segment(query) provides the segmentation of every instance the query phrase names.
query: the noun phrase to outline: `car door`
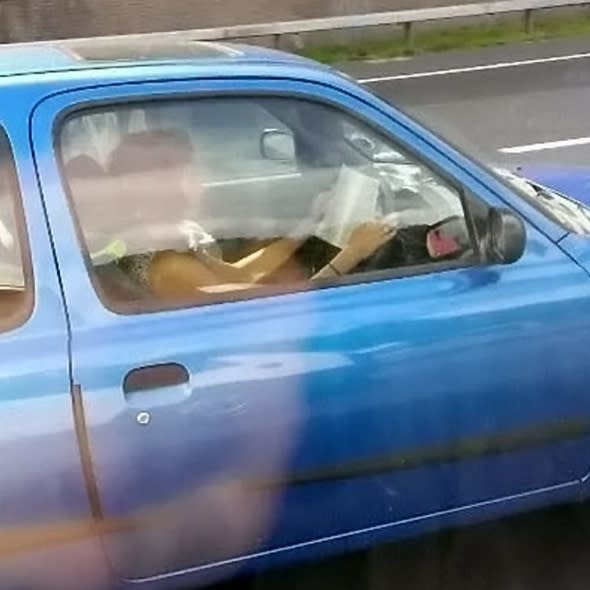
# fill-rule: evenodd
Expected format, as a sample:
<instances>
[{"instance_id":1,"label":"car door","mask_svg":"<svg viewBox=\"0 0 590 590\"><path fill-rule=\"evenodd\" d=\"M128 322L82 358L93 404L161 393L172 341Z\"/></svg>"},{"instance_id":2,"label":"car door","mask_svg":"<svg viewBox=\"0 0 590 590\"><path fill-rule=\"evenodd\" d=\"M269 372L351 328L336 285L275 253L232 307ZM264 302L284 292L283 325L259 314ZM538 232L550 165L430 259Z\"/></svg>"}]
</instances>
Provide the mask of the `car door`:
<instances>
[{"instance_id":1,"label":"car door","mask_svg":"<svg viewBox=\"0 0 590 590\"><path fill-rule=\"evenodd\" d=\"M396 113L327 86L295 81L241 80L133 84L83 90L49 98L38 107L32 121L32 135L50 223L61 228L54 236L72 328L72 372L83 399L97 492L94 509L100 515L106 550L118 574L126 580L152 582L176 576L224 576L250 562L264 563L402 536L434 526L572 497L587 464L589 408L585 385L590 368L577 359L587 343L588 278L545 234L528 222L526 254L514 265L490 265L481 258L477 221L490 207L503 206L497 182L494 191L407 126L396 123ZM460 259L360 271L315 281L283 278L261 289L226 286L201 292L195 301L161 302L133 293L125 304L103 288L89 240L88 224L120 222L131 189L110 201L117 189L75 189L67 171L63 130L90 106L93 114L132 107L143 111L149 133L162 129L162 114L176 99L184 106L252 103L279 118L306 161L296 166L304 177L300 192L275 190L272 217L299 197L315 203L313 192L327 191L326 180L356 166L350 141L318 127L292 114L304 107L322 111L316 122L343 121L358 134L376 134L386 146L379 152L405 155L400 170L391 162L384 173L398 198L417 197L415 211L441 216L451 208L469 228L470 255ZM221 150L229 162L251 157L268 125L251 123L251 143L236 148L226 127L217 146L200 148ZM221 228L240 228L238 209L217 203ZM276 161L258 156L260 191L276 170ZM375 196L373 178L358 186ZM222 231L218 243L227 246Z\"/></svg>"},{"instance_id":2,"label":"car door","mask_svg":"<svg viewBox=\"0 0 590 590\"><path fill-rule=\"evenodd\" d=\"M79 450L76 425L72 408L80 400L72 399L69 374L68 333L65 310L32 156L27 125L23 125L31 110L26 100L15 101L10 89L5 88L3 104L0 110L0 471L0 580L4 588L71 588L72 576L85 578L89 589L103 586L107 575L102 549L93 535L93 525Z\"/></svg>"}]
</instances>

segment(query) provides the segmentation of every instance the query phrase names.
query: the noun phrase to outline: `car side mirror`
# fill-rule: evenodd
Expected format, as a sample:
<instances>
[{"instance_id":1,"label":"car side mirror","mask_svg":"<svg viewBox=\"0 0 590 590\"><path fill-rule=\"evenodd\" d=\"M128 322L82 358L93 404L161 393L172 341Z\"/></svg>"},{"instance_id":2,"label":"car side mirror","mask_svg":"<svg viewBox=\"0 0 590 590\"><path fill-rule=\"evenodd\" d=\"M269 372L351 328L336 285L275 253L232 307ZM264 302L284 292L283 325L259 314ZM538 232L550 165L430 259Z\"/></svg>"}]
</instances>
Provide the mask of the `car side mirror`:
<instances>
[{"instance_id":1,"label":"car side mirror","mask_svg":"<svg viewBox=\"0 0 590 590\"><path fill-rule=\"evenodd\" d=\"M486 236L486 255L491 262L499 264L511 264L517 261L523 256L526 246L526 228L523 221L510 210L501 208L495 208L490 210L487 221Z\"/></svg>"},{"instance_id":2,"label":"car side mirror","mask_svg":"<svg viewBox=\"0 0 590 590\"><path fill-rule=\"evenodd\" d=\"M263 132L260 139L260 151L263 158L269 160L281 162L294 162L296 158L295 142L293 136L287 132L275 129L268 129Z\"/></svg>"}]
</instances>

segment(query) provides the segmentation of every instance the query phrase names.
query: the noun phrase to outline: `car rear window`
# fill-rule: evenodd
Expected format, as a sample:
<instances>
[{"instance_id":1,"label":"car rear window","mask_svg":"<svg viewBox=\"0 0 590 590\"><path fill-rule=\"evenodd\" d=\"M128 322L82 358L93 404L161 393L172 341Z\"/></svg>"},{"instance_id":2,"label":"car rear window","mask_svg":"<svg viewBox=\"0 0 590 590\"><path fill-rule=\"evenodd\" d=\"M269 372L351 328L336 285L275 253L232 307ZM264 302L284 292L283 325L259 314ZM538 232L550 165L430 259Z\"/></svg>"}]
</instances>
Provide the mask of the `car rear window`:
<instances>
[{"instance_id":1,"label":"car rear window","mask_svg":"<svg viewBox=\"0 0 590 590\"><path fill-rule=\"evenodd\" d=\"M23 254L25 241L21 198L13 156L9 141L4 131L0 129L0 330L7 330L23 323L30 312L32 301L32 292L29 265L25 265L25 258Z\"/></svg>"}]
</instances>

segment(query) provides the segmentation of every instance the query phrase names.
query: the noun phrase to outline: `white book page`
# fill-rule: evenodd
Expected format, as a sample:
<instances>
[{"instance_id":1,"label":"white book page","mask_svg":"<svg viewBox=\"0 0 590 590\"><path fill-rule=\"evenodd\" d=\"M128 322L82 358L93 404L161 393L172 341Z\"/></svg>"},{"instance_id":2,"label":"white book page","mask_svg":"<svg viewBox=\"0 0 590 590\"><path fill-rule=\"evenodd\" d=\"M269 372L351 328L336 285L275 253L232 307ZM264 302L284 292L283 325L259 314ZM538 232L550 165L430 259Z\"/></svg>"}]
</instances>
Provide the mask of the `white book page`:
<instances>
[{"instance_id":1,"label":"white book page","mask_svg":"<svg viewBox=\"0 0 590 590\"><path fill-rule=\"evenodd\" d=\"M330 192L332 197L329 201L325 215L315 231L315 236L337 247L342 249L348 241L353 230L361 224L366 222L375 220L377 216L377 200L379 195L380 185L380 180L349 167L343 166L336 183Z\"/></svg>"}]
</instances>

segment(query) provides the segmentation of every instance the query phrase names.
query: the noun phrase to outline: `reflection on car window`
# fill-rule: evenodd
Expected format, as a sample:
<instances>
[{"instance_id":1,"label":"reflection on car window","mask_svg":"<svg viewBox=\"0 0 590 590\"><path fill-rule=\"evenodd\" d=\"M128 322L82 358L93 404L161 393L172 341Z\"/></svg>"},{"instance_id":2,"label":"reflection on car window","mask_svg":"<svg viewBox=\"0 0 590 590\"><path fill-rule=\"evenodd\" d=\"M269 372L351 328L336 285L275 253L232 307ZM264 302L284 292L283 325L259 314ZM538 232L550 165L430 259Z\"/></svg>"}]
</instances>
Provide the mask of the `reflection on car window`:
<instances>
[{"instance_id":1,"label":"reflection on car window","mask_svg":"<svg viewBox=\"0 0 590 590\"><path fill-rule=\"evenodd\" d=\"M20 205L20 197L12 153L8 140L3 132L0 132L0 329L8 329L23 322L30 307L30 292L26 283L26 276L23 262L20 229L17 223L17 209Z\"/></svg>"},{"instance_id":2,"label":"reflection on car window","mask_svg":"<svg viewBox=\"0 0 590 590\"><path fill-rule=\"evenodd\" d=\"M358 125L345 121L343 125L344 136L349 143L354 146L369 159L376 163L398 163L407 161L407 157L401 152L395 149L372 130L360 128Z\"/></svg>"},{"instance_id":3,"label":"reflection on car window","mask_svg":"<svg viewBox=\"0 0 590 590\"><path fill-rule=\"evenodd\" d=\"M292 98L235 98L231 97L119 106L73 114L61 130L60 144L66 180L81 227L87 255L105 297L162 302L220 300L228 294L258 294L263 288L290 290L307 283L388 270L453 261L470 261L474 252L459 191L422 162L406 154L361 123L331 107Z\"/></svg>"},{"instance_id":4,"label":"reflection on car window","mask_svg":"<svg viewBox=\"0 0 590 590\"><path fill-rule=\"evenodd\" d=\"M25 279L21 257L20 244L17 233L17 227L15 215L15 206L14 181L11 158L10 154L4 153L0 155L0 288L20 290L25 288ZM0 139L0 150L3 145Z\"/></svg>"},{"instance_id":5,"label":"reflection on car window","mask_svg":"<svg viewBox=\"0 0 590 590\"><path fill-rule=\"evenodd\" d=\"M435 130L438 136L464 156L474 162L501 182L517 192L522 197L533 206L540 210L567 231L582 235L590 235L590 209L583 204L561 193L525 179L510 171L489 162L489 158L479 145L461 133L460 146L451 138L457 135L457 129L447 125L441 117L429 117L424 111L409 108L400 109L399 105L393 105L389 99L381 93L368 89L378 99L399 110L404 110L404 115L424 125L431 130Z\"/></svg>"},{"instance_id":6,"label":"reflection on car window","mask_svg":"<svg viewBox=\"0 0 590 590\"><path fill-rule=\"evenodd\" d=\"M582 235L590 235L590 209L581 203L560 193L523 178L504 169L496 169L497 173L507 180L524 197L534 206L540 209L556 222L570 232Z\"/></svg>"}]
</instances>

